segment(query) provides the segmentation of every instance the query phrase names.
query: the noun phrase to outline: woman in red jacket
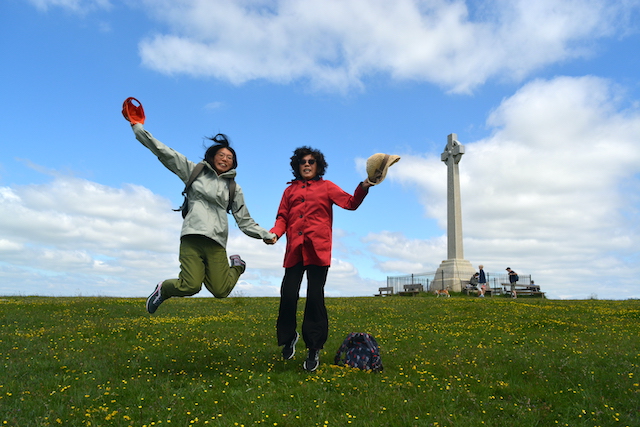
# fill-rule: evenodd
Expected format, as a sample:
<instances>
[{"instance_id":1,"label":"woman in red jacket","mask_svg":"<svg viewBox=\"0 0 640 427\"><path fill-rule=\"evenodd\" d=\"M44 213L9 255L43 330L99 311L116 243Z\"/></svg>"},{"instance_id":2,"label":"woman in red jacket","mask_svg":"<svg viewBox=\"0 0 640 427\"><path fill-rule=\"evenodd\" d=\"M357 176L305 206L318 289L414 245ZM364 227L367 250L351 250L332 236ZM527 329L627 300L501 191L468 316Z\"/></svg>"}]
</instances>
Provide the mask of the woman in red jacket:
<instances>
[{"instance_id":1,"label":"woman in red jacket","mask_svg":"<svg viewBox=\"0 0 640 427\"><path fill-rule=\"evenodd\" d=\"M359 183L353 197L332 182L322 178L328 165L320 151L305 146L296 149L290 163L295 178L285 190L278 211L275 224L271 230L277 237L274 241L286 233L287 237L286 250L284 262L285 272L281 287L281 295L277 327L278 345L284 345L282 352L284 360L293 358L298 337L296 316L300 287L305 270L307 274L307 296L302 327L302 336L308 350L308 356L303 365L306 370L315 371L319 364L319 352L323 347L328 335L328 318L324 298L324 288L331 260L333 205L350 210L356 210L364 199L371 184L368 180Z\"/></svg>"}]
</instances>

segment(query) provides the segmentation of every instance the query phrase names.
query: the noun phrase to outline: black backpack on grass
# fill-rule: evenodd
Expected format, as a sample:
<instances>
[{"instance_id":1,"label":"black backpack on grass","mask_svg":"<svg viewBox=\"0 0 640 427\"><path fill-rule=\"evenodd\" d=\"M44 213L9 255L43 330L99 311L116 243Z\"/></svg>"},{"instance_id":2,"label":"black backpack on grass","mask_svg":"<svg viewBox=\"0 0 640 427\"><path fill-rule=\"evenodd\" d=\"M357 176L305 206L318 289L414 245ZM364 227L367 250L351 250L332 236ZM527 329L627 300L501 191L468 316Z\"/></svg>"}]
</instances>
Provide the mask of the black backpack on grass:
<instances>
[{"instance_id":1,"label":"black backpack on grass","mask_svg":"<svg viewBox=\"0 0 640 427\"><path fill-rule=\"evenodd\" d=\"M345 339L335 355L334 364L341 366L348 366L364 370L378 372L383 370L383 366L381 360L379 347L374 337L368 333L352 332Z\"/></svg>"}]
</instances>

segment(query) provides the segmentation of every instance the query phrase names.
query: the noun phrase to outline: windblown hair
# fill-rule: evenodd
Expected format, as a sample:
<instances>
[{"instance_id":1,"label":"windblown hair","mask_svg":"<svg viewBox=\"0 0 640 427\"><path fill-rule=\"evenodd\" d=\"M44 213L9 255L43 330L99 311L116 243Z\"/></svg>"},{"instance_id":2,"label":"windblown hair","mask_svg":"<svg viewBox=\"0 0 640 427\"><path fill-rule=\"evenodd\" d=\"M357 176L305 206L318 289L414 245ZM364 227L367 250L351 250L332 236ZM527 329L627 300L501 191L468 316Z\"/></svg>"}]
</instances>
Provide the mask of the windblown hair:
<instances>
[{"instance_id":1,"label":"windblown hair","mask_svg":"<svg viewBox=\"0 0 640 427\"><path fill-rule=\"evenodd\" d=\"M301 180L303 179L299 171L300 170L299 165L300 167L299 161L307 155L311 155L316 160L317 168L317 177L322 177L326 171L328 164L325 160L324 156L321 151L312 148L307 146L303 146L296 149L291 159L290 165L292 169L292 172L296 179Z\"/></svg>"},{"instance_id":2,"label":"windblown hair","mask_svg":"<svg viewBox=\"0 0 640 427\"><path fill-rule=\"evenodd\" d=\"M225 134L220 133L212 137L207 137L205 138L214 142L214 144L208 147L206 151L203 159L213 166L212 160L220 149L225 148L229 150L233 155L233 164L232 169L236 169L238 165L236 153L234 149L230 147L230 142L228 138Z\"/></svg>"}]
</instances>

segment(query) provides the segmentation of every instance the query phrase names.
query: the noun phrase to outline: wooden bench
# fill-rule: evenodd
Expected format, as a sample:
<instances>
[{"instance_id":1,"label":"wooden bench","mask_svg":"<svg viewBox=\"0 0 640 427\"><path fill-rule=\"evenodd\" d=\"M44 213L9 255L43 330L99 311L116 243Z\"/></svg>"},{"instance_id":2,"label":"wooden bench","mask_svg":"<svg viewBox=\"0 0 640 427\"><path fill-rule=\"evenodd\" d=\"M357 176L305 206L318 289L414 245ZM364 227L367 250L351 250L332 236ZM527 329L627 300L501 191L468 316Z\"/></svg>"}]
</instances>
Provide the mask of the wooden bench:
<instances>
[{"instance_id":1,"label":"wooden bench","mask_svg":"<svg viewBox=\"0 0 640 427\"><path fill-rule=\"evenodd\" d=\"M516 292L519 297L521 295L538 296L542 298L545 298L545 293L540 291L529 289L524 289L520 290L516 289Z\"/></svg>"},{"instance_id":2,"label":"wooden bench","mask_svg":"<svg viewBox=\"0 0 640 427\"><path fill-rule=\"evenodd\" d=\"M404 291L399 293L400 295L405 296L415 296L422 292L424 292L424 288L422 284L407 284L409 285L403 285Z\"/></svg>"},{"instance_id":3,"label":"wooden bench","mask_svg":"<svg viewBox=\"0 0 640 427\"><path fill-rule=\"evenodd\" d=\"M479 293L479 290L477 286L471 285L469 280L462 280L461 283L461 288L463 293L469 295L473 292L478 293Z\"/></svg>"},{"instance_id":4,"label":"wooden bench","mask_svg":"<svg viewBox=\"0 0 640 427\"><path fill-rule=\"evenodd\" d=\"M530 289L533 287L531 285L521 284L515 284L515 290L517 295L538 296L545 299L545 292L541 292L537 286L535 287L539 290ZM502 287L503 287L503 291L506 296L511 296L511 283L501 283Z\"/></svg>"},{"instance_id":5,"label":"wooden bench","mask_svg":"<svg viewBox=\"0 0 640 427\"><path fill-rule=\"evenodd\" d=\"M490 287L485 290L485 294L488 295L492 296L497 295L502 295L504 292L502 287L494 287L492 288Z\"/></svg>"},{"instance_id":6,"label":"wooden bench","mask_svg":"<svg viewBox=\"0 0 640 427\"><path fill-rule=\"evenodd\" d=\"M386 296L393 295L394 288L392 287L380 287L379 289L379 293L377 294L374 295L376 296Z\"/></svg>"},{"instance_id":7,"label":"wooden bench","mask_svg":"<svg viewBox=\"0 0 640 427\"><path fill-rule=\"evenodd\" d=\"M477 286L471 285L469 280L464 280L466 281L461 281L462 293L469 295L472 293L480 294L480 285L478 284ZM485 290L484 294L487 296L499 295L503 293L502 287L495 287L491 288L489 283L485 283Z\"/></svg>"}]
</instances>

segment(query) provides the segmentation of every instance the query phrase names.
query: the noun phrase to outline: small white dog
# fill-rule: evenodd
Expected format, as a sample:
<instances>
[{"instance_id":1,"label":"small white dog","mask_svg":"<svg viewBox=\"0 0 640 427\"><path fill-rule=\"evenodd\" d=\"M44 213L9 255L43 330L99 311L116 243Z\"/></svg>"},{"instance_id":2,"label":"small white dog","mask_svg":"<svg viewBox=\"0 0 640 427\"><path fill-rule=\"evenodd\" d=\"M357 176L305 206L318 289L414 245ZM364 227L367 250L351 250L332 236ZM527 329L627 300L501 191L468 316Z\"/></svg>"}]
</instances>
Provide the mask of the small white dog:
<instances>
[{"instance_id":1,"label":"small white dog","mask_svg":"<svg viewBox=\"0 0 640 427\"><path fill-rule=\"evenodd\" d=\"M438 297L442 296L446 297L450 297L450 295L448 289L444 289L440 290L436 289L435 292L436 296Z\"/></svg>"}]
</instances>

